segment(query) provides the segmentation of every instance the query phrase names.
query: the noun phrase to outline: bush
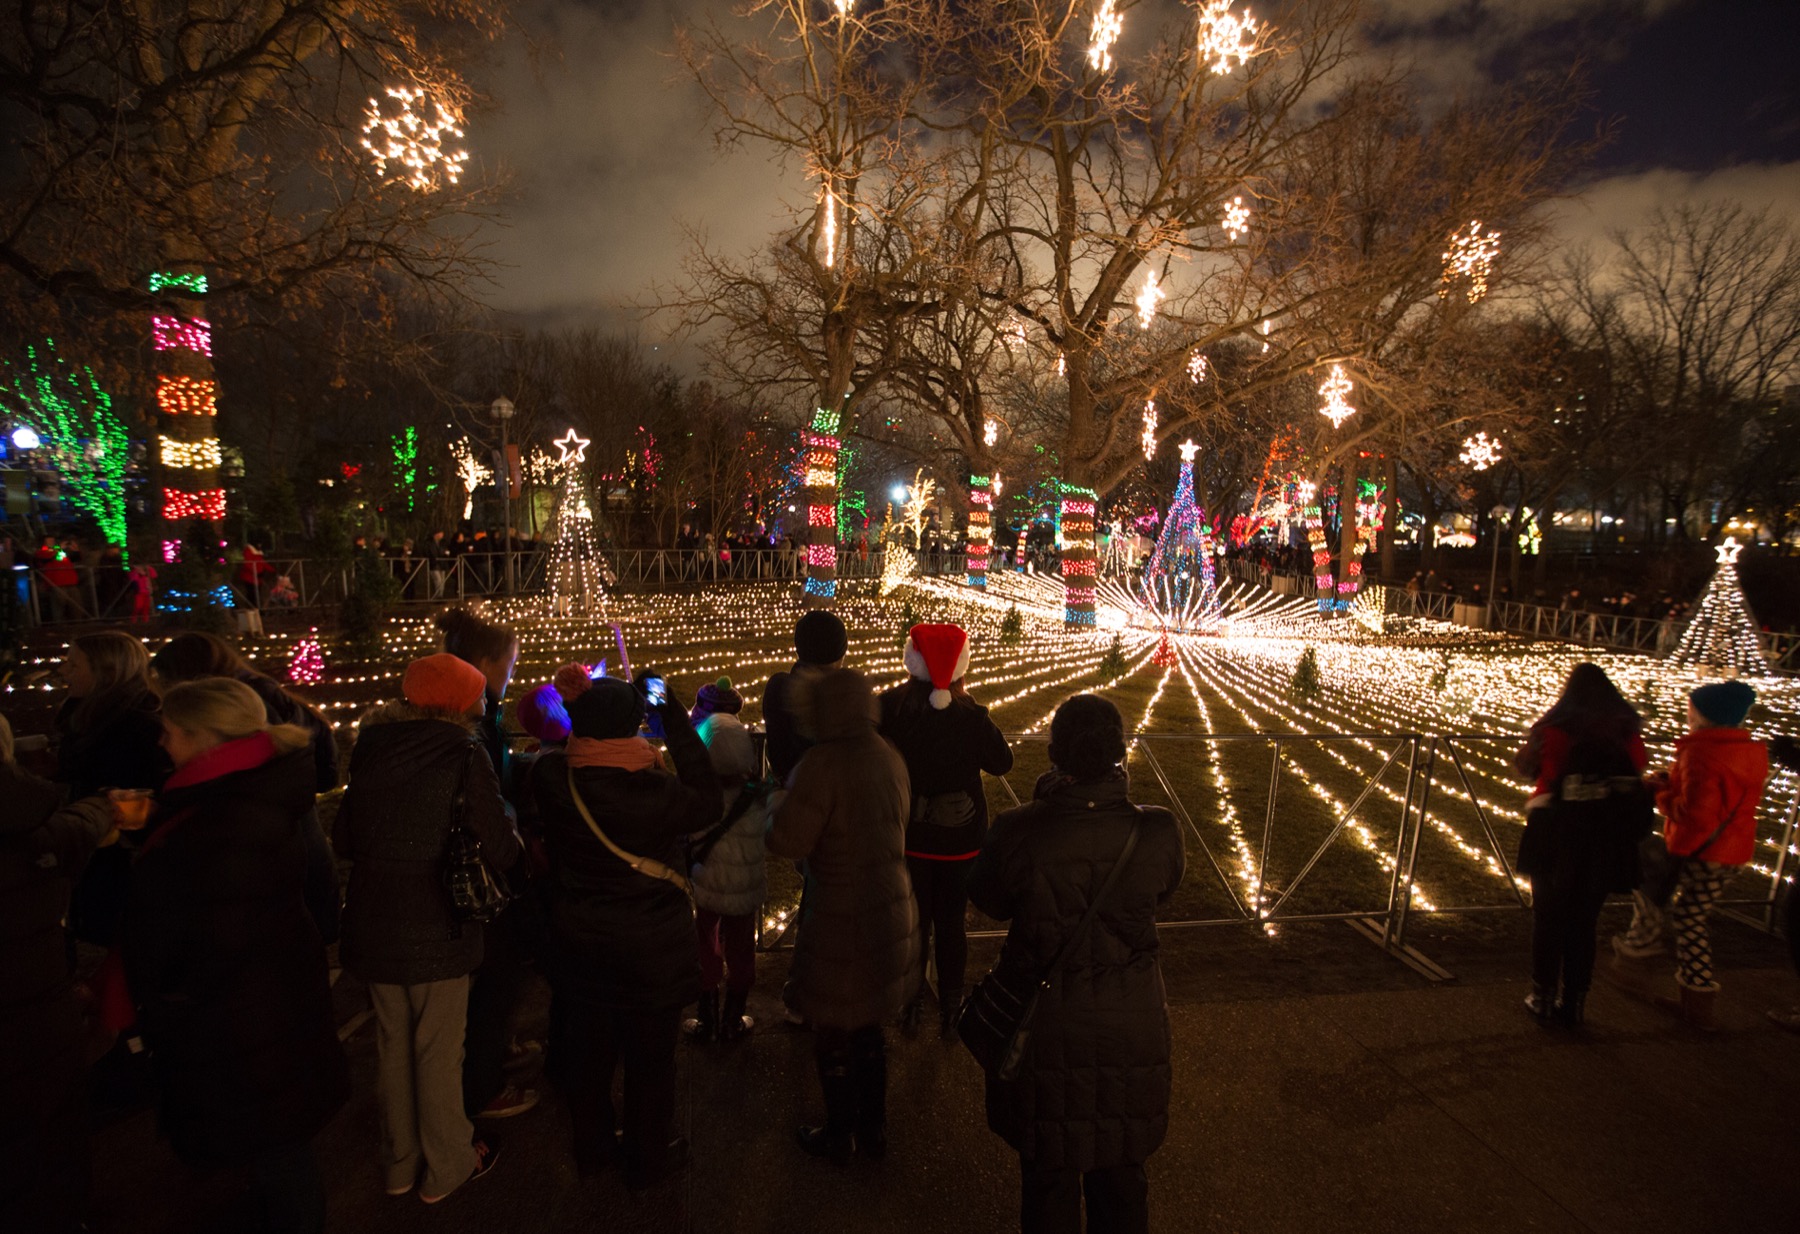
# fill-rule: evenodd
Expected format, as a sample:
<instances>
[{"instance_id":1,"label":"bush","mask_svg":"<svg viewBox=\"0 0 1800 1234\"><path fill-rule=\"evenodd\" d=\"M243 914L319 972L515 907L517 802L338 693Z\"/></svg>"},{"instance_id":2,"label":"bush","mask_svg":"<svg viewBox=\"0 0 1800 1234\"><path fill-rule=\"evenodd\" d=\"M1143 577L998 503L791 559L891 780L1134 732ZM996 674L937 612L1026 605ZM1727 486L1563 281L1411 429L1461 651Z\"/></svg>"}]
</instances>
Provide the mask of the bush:
<instances>
[{"instance_id":1,"label":"bush","mask_svg":"<svg viewBox=\"0 0 1800 1234\"><path fill-rule=\"evenodd\" d=\"M1310 704L1316 702L1322 689L1322 684L1315 649L1309 645L1304 648L1289 684L1289 699L1298 704Z\"/></svg>"},{"instance_id":2,"label":"bush","mask_svg":"<svg viewBox=\"0 0 1800 1234\"><path fill-rule=\"evenodd\" d=\"M1018 646L1023 640L1023 623L1021 615L1015 604L1010 606L1004 615L1000 626L999 640L1002 646Z\"/></svg>"},{"instance_id":3,"label":"bush","mask_svg":"<svg viewBox=\"0 0 1800 1234\"><path fill-rule=\"evenodd\" d=\"M401 585L394 575L390 564L371 549L359 554L352 566L353 574L350 590L340 610L340 619L345 635L356 645L366 647L378 641L382 626L389 612L400 597Z\"/></svg>"}]
</instances>

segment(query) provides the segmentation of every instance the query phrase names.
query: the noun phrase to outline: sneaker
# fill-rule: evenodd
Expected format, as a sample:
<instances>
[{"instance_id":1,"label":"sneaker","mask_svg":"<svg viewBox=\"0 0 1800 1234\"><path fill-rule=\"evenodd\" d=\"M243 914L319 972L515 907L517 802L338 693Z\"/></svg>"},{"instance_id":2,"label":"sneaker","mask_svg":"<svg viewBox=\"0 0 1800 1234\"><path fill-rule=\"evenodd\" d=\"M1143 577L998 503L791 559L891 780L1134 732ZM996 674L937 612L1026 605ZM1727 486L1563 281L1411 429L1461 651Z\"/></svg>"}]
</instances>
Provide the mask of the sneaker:
<instances>
[{"instance_id":1,"label":"sneaker","mask_svg":"<svg viewBox=\"0 0 1800 1234\"><path fill-rule=\"evenodd\" d=\"M536 1089L523 1089L509 1083L487 1106L472 1117L479 1119L499 1119L515 1116L534 1108L540 1100L540 1095Z\"/></svg>"},{"instance_id":2,"label":"sneaker","mask_svg":"<svg viewBox=\"0 0 1800 1234\"><path fill-rule=\"evenodd\" d=\"M386 1194L391 1197L399 1197L410 1193L414 1188L415 1184L409 1183L403 1186L386 1188Z\"/></svg>"},{"instance_id":3,"label":"sneaker","mask_svg":"<svg viewBox=\"0 0 1800 1234\"><path fill-rule=\"evenodd\" d=\"M496 1163L500 1154L499 1142L479 1138L473 1141L473 1146L477 1154L477 1164L463 1185L484 1175L491 1170ZM419 1199L426 1204L437 1204L460 1189L460 1186L451 1192L436 1196L427 1195L421 1191Z\"/></svg>"}]
</instances>

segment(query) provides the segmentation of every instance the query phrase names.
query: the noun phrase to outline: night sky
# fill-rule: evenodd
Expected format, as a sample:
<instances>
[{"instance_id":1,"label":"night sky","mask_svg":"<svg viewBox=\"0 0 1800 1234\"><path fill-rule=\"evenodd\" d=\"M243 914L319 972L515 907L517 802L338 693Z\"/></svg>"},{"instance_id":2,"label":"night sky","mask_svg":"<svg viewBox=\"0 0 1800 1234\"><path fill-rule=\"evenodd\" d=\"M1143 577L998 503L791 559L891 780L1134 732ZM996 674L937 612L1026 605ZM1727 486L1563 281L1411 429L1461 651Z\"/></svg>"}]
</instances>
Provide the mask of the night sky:
<instances>
[{"instance_id":1,"label":"night sky","mask_svg":"<svg viewBox=\"0 0 1800 1234\"><path fill-rule=\"evenodd\" d=\"M491 232L492 253L504 263L490 300L523 325L593 324L637 330L648 343L660 342L665 329L655 320L639 324L630 307L679 276L685 226L700 229L722 247L744 250L766 241L783 201L809 192L800 168L781 168L763 150L717 152L702 102L673 55L673 24L684 16L706 13L733 20L723 0L525 0L518 9L524 32L509 39L479 85L498 107L471 116L470 139L477 159L506 167L512 182L508 225ZM1455 91L1473 80L1501 80L1520 71L1585 62L1597 95L1589 122L1617 121L1616 135L1586 175L1582 198L1557 205L1558 228L1573 242L1591 241L1656 204L1728 196L1800 219L1800 0L1370 0L1380 49L1412 62L1428 90ZM1168 9L1168 0L1149 0L1127 13L1127 37Z\"/></svg>"}]
</instances>

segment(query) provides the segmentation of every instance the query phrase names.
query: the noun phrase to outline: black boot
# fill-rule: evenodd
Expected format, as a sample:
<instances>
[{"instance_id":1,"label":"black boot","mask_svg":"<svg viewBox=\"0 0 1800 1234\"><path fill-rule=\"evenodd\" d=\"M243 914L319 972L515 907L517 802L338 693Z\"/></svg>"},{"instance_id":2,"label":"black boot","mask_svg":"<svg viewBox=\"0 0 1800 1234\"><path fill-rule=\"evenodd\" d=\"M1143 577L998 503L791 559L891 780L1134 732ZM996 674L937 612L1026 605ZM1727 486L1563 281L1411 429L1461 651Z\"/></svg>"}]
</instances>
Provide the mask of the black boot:
<instances>
[{"instance_id":1,"label":"black boot","mask_svg":"<svg viewBox=\"0 0 1800 1234\"><path fill-rule=\"evenodd\" d=\"M695 1018L685 1022L684 1031L688 1039L696 1043L709 1043L718 1039L720 1008L720 994L716 989L702 994L697 1005Z\"/></svg>"},{"instance_id":2,"label":"black boot","mask_svg":"<svg viewBox=\"0 0 1800 1234\"><path fill-rule=\"evenodd\" d=\"M850 1051L846 1048L818 1055L817 1067L826 1109L826 1122L821 1126L800 1126L796 1135L801 1146L809 1155L825 1158L838 1165L847 1164L853 1151L853 1134L856 1122L857 1095Z\"/></svg>"},{"instance_id":3,"label":"black boot","mask_svg":"<svg viewBox=\"0 0 1800 1234\"><path fill-rule=\"evenodd\" d=\"M1553 990L1534 981L1531 994L1526 998L1524 1004L1528 1012L1541 1023L1549 1023L1553 1018L1556 1000Z\"/></svg>"},{"instance_id":4,"label":"black boot","mask_svg":"<svg viewBox=\"0 0 1800 1234\"><path fill-rule=\"evenodd\" d=\"M729 1043L740 1039L750 1033L754 1027L754 1019L745 1013L749 991L728 991L725 996L719 1020L718 1038L722 1042Z\"/></svg>"},{"instance_id":5,"label":"black boot","mask_svg":"<svg viewBox=\"0 0 1800 1234\"><path fill-rule=\"evenodd\" d=\"M941 991L939 1006L940 1038L947 1041L957 1040L958 1035L956 1027L963 1001L963 988L958 987Z\"/></svg>"},{"instance_id":6,"label":"black boot","mask_svg":"<svg viewBox=\"0 0 1800 1234\"><path fill-rule=\"evenodd\" d=\"M1556 1017L1559 1023L1571 1028L1581 1028L1585 1020L1585 1002L1587 991L1565 991L1556 1008Z\"/></svg>"},{"instance_id":7,"label":"black boot","mask_svg":"<svg viewBox=\"0 0 1800 1234\"><path fill-rule=\"evenodd\" d=\"M857 1152L868 1159L878 1161L884 1159L887 1149L885 1110L886 1105L887 1065L884 1040L880 1028L858 1038L853 1046L853 1066L855 1089L857 1099L855 1145Z\"/></svg>"},{"instance_id":8,"label":"black boot","mask_svg":"<svg viewBox=\"0 0 1800 1234\"><path fill-rule=\"evenodd\" d=\"M900 1018L900 1028L909 1039L917 1034L922 1016L924 996L923 990L903 1007Z\"/></svg>"}]
</instances>

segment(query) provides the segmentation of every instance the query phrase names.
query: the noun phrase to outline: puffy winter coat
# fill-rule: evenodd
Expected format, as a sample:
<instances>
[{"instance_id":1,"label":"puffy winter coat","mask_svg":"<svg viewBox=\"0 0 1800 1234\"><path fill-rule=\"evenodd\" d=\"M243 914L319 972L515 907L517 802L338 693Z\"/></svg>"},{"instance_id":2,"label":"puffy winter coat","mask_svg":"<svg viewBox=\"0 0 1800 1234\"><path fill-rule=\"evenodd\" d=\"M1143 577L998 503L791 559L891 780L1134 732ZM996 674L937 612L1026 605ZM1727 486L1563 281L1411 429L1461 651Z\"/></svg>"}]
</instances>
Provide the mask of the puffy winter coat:
<instances>
[{"instance_id":1,"label":"puffy winter coat","mask_svg":"<svg viewBox=\"0 0 1800 1234\"><path fill-rule=\"evenodd\" d=\"M1746 864L1755 853L1755 815L1770 768L1767 749L1742 728L1701 728L1677 739L1675 758L1666 786L1657 793L1657 807L1666 820L1665 839L1670 854L1730 865ZM1723 823L1725 829L1708 842Z\"/></svg>"},{"instance_id":2,"label":"puffy winter coat","mask_svg":"<svg viewBox=\"0 0 1800 1234\"><path fill-rule=\"evenodd\" d=\"M906 768L898 753L875 732L876 705L865 677L851 670L840 670L821 677L813 687L812 716L816 743L799 759L767 840L770 853L804 861L805 887L790 977L792 1005L816 1025L829 1028L856 1029L876 1024L907 1002L920 980L917 912L903 855L910 796Z\"/></svg>"},{"instance_id":3,"label":"puffy winter coat","mask_svg":"<svg viewBox=\"0 0 1800 1234\"><path fill-rule=\"evenodd\" d=\"M697 942L689 900L680 887L633 870L593 835L570 796L568 754L554 749L541 754L533 768L531 786L538 808L549 864L551 944L556 983L587 1002L629 1010L667 1010L696 1002L700 992ZM677 769L674 775L655 768L635 772L613 767L583 767L573 770L574 782L599 827L621 849L679 870L684 867L683 838L718 819L719 788L705 749L680 707L662 708L667 753Z\"/></svg>"},{"instance_id":4,"label":"puffy winter coat","mask_svg":"<svg viewBox=\"0 0 1800 1234\"><path fill-rule=\"evenodd\" d=\"M1543 750L1541 765L1534 771L1540 787L1531 799L1515 867L1523 875L1602 893L1632 891L1642 880L1638 845L1655 823L1650 790L1641 777L1645 754L1641 740L1607 735L1574 740L1563 729L1539 723L1533 731L1535 747Z\"/></svg>"},{"instance_id":5,"label":"puffy winter coat","mask_svg":"<svg viewBox=\"0 0 1800 1234\"><path fill-rule=\"evenodd\" d=\"M1175 891L1185 874L1185 853L1177 824L1165 809L1132 807L1124 779L1072 784L1046 775L1033 801L999 815L971 872L970 898L983 912L1010 925L998 965L1015 973L1040 976L1078 922L1124 846L1133 821L1142 819L1138 844L1121 878L1041 999L1022 1070L1012 1083L987 1078L988 1125L1026 1159L1045 1169L1090 1170L1143 1162L1160 1146L1166 1133L1171 1085L1171 1040L1154 913Z\"/></svg>"},{"instance_id":6,"label":"puffy winter coat","mask_svg":"<svg viewBox=\"0 0 1800 1234\"><path fill-rule=\"evenodd\" d=\"M752 787L753 801L735 823L715 842L702 863L693 866L690 873L693 898L698 907L725 916L743 916L754 912L765 901L767 886L765 839L772 824L775 801L768 789ZM724 810L727 814L738 800L740 789L724 793Z\"/></svg>"},{"instance_id":7,"label":"puffy winter coat","mask_svg":"<svg viewBox=\"0 0 1800 1234\"><path fill-rule=\"evenodd\" d=\"M305 1142L317 1133L349 1096L348 1071L334 1023L325 950L304 901L305 854L300 822L313 803L314 766L305 749L164 791L158 796L154 832L134 867L123 936L125 969L159 1083L161 1124L181 1159L195 1165L242 1165L272 1150Z\"/></svg>"},{"instance_id":8,"label":"puffy winter coat","mask_svg":"<svg viewBox=\"0 0 1800 1234\"><path fill-rule=\"evenodd\" d=\"M87 1161L81 1085L84 1073L82 1017L73 994L68 950L62 926L73 882L110 827L110 809L104 798L90 797L63 808L63 790L8 763L0 765L0 902L0 1092L7 1094L7 1116L0 1120L0 1151L8 1165L0 1169L0 1208L21 1230L60 1228L83 1190Z\"/></svg>"},{"instance_id":9,"label":"puffy winter coat","mask_svg":"<svg viewBox=\"0 0 1800 1234\"><path fill-rule=\"evenodd\" d=\"M304 728L312 734L311 751L314 759L316 792L327 792L338 786L338 752L331 724L314 708L284 690L278 683L263 674L250 671L238 673L236 679L250 687L263 702L270 725L285 724ZM307 852L307 903L326 945L339 941L342 893L338 880L335 855L324 834L315 807L302 822Z\"/></svg>"},{"instance_id":10,"label":"puffy winter coat","mask_svg":"<svg viewBox=\"0 0 1800 1234\"><path fill-rule=\"evenodd\" d=\"M950 829L933 823L915 809L907 827L906 848L908 855L935 858L973 858L980 849L987 827L987 803L981 774L1004 775L1012 769L1013 753L997 725L989 718L988 711L966 695L955 697L946 709L932 709L927 699L933 688L928 681L911 680L880 695L880 733L898 749L905 763L914 800L955 793L967 795L974 809L968 823Z\"/></svg>"},{"instance_id":11,"label":"puffy winter coat","mask_svg":"<svg viewBox=\"0 0 1800 1234\"><path fill-rule=\"evenodd\" d=\"M338 856L352 863L339 951L346 967L368 982L409 985L461 977L481 964L484 936L481 924L455 919L441 873L459 786L463 796L462 821L481 843L484 859L502 874L518 859L519 844L505 813L497 779L473 723L397 702L375 709L363 717L352 753L349 781L333 829Z\"/></svg>"},{"instance_id":12,"label":"puffy winter coat","mask_svg":"<svg viewBox=\"0 0 1800 1234\"><path fill-rule=\"evenodd\" d=\"M825 670L814 665L797 662L789 670L772 675L765 689L761 707L766 736L765 753L771 771L775 777L785 783L813 739L806 734L802 720L808 701L807 692Z\"/></svg>"}]
</instances>

